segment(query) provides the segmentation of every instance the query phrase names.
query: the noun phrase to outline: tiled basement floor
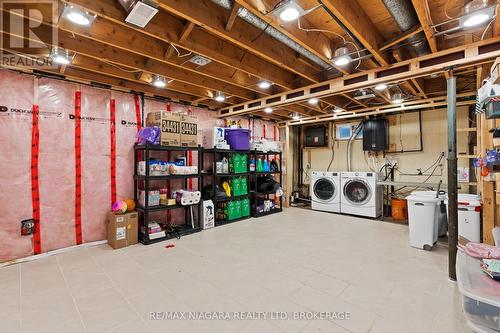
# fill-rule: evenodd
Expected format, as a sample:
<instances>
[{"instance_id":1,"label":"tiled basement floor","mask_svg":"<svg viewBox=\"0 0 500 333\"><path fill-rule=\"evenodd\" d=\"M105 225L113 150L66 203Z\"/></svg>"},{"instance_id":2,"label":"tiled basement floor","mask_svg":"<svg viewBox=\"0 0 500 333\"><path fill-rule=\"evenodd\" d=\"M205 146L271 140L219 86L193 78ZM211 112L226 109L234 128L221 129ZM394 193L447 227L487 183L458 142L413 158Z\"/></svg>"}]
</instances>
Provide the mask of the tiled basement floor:
<instances>
[{"instance_id":1,"label":"tiled basement floor","mask_svg":"<svg viewBox=\"0 0 500 333\"><path fill-rule=\"evenodd\" d=\"M464 321L456 285L447 280L447 251L443 247L427 253L407 246L408 232L407 226L298 209L287 209L285 213L224 226L169 242L176 244L175 248L165 249L166 242L148 246L139 245L120 250L113 250L106 245L81 249L31 262L0 269L0 332L74 333L83 332L235 332L242 333L255 332L402 333L455 333L470 332ZM284 320L194 321L150 320L151 313L164 311L325 311L349 311L351 320Z\"/></svg>"}]
</instances>

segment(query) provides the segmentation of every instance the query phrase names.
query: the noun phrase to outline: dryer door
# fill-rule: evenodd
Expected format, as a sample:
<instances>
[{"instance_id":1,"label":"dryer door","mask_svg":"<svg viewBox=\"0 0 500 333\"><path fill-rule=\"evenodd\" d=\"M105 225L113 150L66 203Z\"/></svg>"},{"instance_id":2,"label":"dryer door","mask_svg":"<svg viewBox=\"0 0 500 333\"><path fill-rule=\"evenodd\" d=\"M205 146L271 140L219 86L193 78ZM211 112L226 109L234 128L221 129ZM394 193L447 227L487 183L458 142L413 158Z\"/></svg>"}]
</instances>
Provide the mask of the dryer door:
<instances>
[{"instance_id":1,"label":"dryer door","mask_svg":"<svg viewBox=\"0 0 500 333\"><path fill-rule=\"evenodd\" d=\"M344 186L343 193L344 191L344 196L349 203L353 205L360 206L365 205L370 200L372 195L372 191L370 185L365 181L361 179L352 179L347 182Z\"/></svg>"},{"instance_id":2,"label":"dryer door","mask_svg":"<svg viewBox=\"0 0 500 333\"><path fill-rule=\"evenodd\" d=\"M332 180L331 180L327 178L320 178L314 183L313 190L314 195L318 201L324 202L328 202L335 198L337 191L336 187Z\"/></svg>"}]
</instances>

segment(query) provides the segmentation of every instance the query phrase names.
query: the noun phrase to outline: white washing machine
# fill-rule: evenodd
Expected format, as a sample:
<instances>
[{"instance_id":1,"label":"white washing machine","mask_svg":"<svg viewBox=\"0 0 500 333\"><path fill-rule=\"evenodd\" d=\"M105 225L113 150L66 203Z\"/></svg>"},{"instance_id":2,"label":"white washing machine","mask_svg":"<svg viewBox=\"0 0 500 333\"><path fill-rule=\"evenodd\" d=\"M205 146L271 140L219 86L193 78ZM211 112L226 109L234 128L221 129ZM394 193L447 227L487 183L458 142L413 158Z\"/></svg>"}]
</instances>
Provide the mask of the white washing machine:
<instances>
[{"instance_id":1,"label":"white washing machine","mask_svg":"<svg viewBox=\"0 0 500 333\"><path fill-rule=\"evenodd\" d=\"M376 218L382 215L383 203L383 187L377 184L382 180L382 174L371 172L341 172L341 178L342 193L341 196L341 212L347 214Z\"/></svg>"},{"instance_id":2,"label":"white washing machine","mask_svg":"<svg viewBox=\"0 0 500 333\"><path fill-rule=\"evenodd\" d=\"M312 201L311 206L313 210L340 213L341 182L340 173L338 172L317 171L313 171L311 179L311 199Z\"/></svg>"}]
</instances>

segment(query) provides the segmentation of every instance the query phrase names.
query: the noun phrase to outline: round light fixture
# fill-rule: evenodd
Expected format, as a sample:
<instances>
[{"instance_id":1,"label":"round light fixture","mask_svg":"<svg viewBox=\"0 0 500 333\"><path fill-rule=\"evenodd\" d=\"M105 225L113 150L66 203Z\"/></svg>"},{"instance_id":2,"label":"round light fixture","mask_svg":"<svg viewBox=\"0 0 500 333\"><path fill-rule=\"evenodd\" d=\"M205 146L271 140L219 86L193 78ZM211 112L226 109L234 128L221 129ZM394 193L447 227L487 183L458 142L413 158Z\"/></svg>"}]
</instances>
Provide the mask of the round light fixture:
<instances>
[{"instance_id":1,"label":"round light fixture","mask_svg":"<svg viewBox=\"0 0 500 333\"><path fill-rule=\"evenodd\" d=\"M347 47L339 47L335 52L335 56L333 59L333 64L336 66L344 66L348 64L352 61L351 57L349 55L349 51Z\"/></svg>"},{"instance_id":2,"label":"round light fixture","mask_svg":"<svg viewBox=\"0 0 500 333\"><path fill-rule=\"evenodd\" d=\"M300 15L300 13L297 8L290 6L283 9L280 14L280 19L286 22L288 22L296 20Z\"/></svg>"},{"instance_id":3,"label":"round light fixture","mask_svg":"<svg viewBox=\"0 0 500 333\"><path fill-rule=\"evenodd\" d=\"M165 88L167 84L165 78L162 76L154 76L152 83L153 85L154 86L158 88Z\"/></svg>"},{"instance_id":4,"label":"round light fixture","mask_svg":"<svg viewBox=\"0 0 500 333\"><path fill-rule=\"evenodd\" d=\"M317 105L319 101L317 98L310 98L308 101L309 104L313 105Z\"/></svg>"},{"instance_id":5,"label":"round light fixture","mask_svg":"<svg viewBox=\"0 0 500 333\"><path fill-rule=\"evenodd\" d=\"M391 98L392 103L397 104L403 103L404 100L403 97L402 93L395 93L392 98L392 100Z\"/></svg>"},{"instance_id":6,"label":"round light fixture","mask_svg":"<svg viewBox=\"0 0 500 333\"><path fill-rule=\"evenodd\" d=\"M464 16L460 19L461 23L465 28L477 26L482 24L486 22L495 15L495 6L489 6L489 0L472 0L465 5L464 10Z\"/></svg>"},{"instance_id":7,"label":"round light fixture","mask_svg":"<svg viewBox=\"0 0 500 333\"><path fill-rule=\"evenodd\" d=\"M218 102L224 102L226 98L224 94L221 92L217 92L215 96L215 100Z\"/></svg>"},{"instance_id":8,"label":"round light fixture","mask_svg":"<svg viewBox=\"0 0 500 333\"><path fill-rule=\"evenodd\" d=\"M260 82L259 82L258 86L260 87L258 88L264 89L268 89L270 88L272 84L269 82L265 80L264 80Z\"/></svg>"},{"instance_id":9,"label":"round light fixture","mask_svg":"<svg viewBox=\"0 0 500 333\"><path fill-rule=\"evenodd\" d=\"M381 83L375 86L375 90L380 91L382 91L388 88L387 84L383 83Z\"/></svg>"},{"instance_id":10,"label":"round light fixture","mask_svg":"<svg viewBox=\"0 0 500 333\"><path fill-rule=\"evenodd\" d=\"M335 107L333 110L333 113L340 113L344 111L343 109L339 107Z\"/></svg>"},{"instance_id":11,"label":"round light fixture","mask_svg":"<svg viewBox=\"0 0 500 333\"><path fill-rule=\"evenodd\" d=\"M59 50L59 48L54 48L50 56L53 62L58 63L56 64L67 65L71 63L71 62L68 51L66 50Z\"/></svg>"},{"instance_id":12,"label":"round light fixture","mask_svg":"<svg viewBox=\"0 0 500 333\"><path fill-rule=\"evenodd\" d=\"M76 24L84 26L88 26L90 24L90 20L86 14L76 9L72 9L66 14L66 18L70 21Z\"/></svg>"},{"instance_id":13,"label":"round light fixture","mask_svg":"<svg viewBox=\"0 0 500 333\"><path fill-rule=\"evenodd\" d=\"M273 111L273 109L271 107L267 107L264 109L265 113L272 113Z\"/></svg>"},{"instance_id":14,"label":"round light fixture","mask_svg":"<svg viewBox=\"0 0 500 333\"><path fill-rule=\"evenodd\" d=\"M293 120L300 120L300 115L296 114L295 114L292 116Z\"/></svg>"},{"instance_id":15,"label":"round light fixture","mask_svg":"<svg viewBox=\"0 0 500 333\"><path fill-rule=\"evenodd\" d=\"M480 25L486 22L490 17L489 15L482 13L483 14L479 13L477 14L473 14L469 17L465 19L464 24L463 22L464 27L471 27Z\"/></svg>"}]
</instances>

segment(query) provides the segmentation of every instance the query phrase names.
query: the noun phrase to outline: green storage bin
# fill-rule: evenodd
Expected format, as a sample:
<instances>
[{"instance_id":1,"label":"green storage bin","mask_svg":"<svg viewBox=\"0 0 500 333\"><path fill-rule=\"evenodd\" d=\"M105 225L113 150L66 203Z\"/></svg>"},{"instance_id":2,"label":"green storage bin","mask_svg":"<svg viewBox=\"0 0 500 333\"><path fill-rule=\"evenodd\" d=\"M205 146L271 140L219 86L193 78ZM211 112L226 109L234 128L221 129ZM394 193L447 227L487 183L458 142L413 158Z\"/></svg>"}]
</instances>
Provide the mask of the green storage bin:
<instances>
[{"instance_id":1,"label":"green storage bin","mask_svg":"<svg viewBox=\"0 0 500 333\"><path fill-rule=\"evenodd\" d=\"M241 218L243 216L242 213L242 205L241 200L237 200L239 201L234 201L233 203L235 207L234 206L235 212L235 219Z\"/></svg>"},{"instance_id":2,"label":"green storage bin","mask_svg":"<svg viewBox=\"0 0 500 333\"><path fill-rule=\"evenodd\" d=\"M236 155L237 154L232 154L229 159L229 172L232 173L237 173L237 164L239 164L240 163L236 160L238 159Z\"/></svg>"},{"instance_id":3,"label":"green storage bin","mask_svg":"<svg viewBox=\"0 0 500 333\"><path fill-rule=\"evenodd\" d=\"M248 179L246 177L242 177L241 179L240 177L240 195L247 195L248 193Z\"/></svg>"},{"instance_id":4,"label":"green storage bin","mask_svg":"<svg viewBox=\"0 0 500 333\"><path fill-rule=\"evenodd\" d=\"M246 154L242 154L240 155L241 169L241 173L245 173L248 172L248 155Z\"/></svg>"},{"instance_id":5,"label":"green storage bin","mask_svg":"<svg viewBox=\"0 0 500 333\"><path fill-rule=\"evenodd\" d=\"M242 191L241 184L241 179L239 178L233 178L231 181L231 188L232 196L240 196Z\"/></svg>"},{"instance_id":6,"label":"green storage bin","mask_svg":"<svg viewBox=\"0 0 500 333\"><path fill-rule=\"evenodd\" d=\"M235 201L231 202L228 202L226 205L225 211L226 219L229 221L235 220L236 219L241 218L241 205L237 205Z\"/></svg>"},{"instance_id":7,"label":"green storage bin","mask_svg":"<svg viewBox=\"0 0 500 333\"><path fill-rule=\"evenodd\" d=\"M242 217L249 217L250 215L250 199L246 198L248 199L245 199L241 200L241 207Z\"/></svg>"}]
</instances>

